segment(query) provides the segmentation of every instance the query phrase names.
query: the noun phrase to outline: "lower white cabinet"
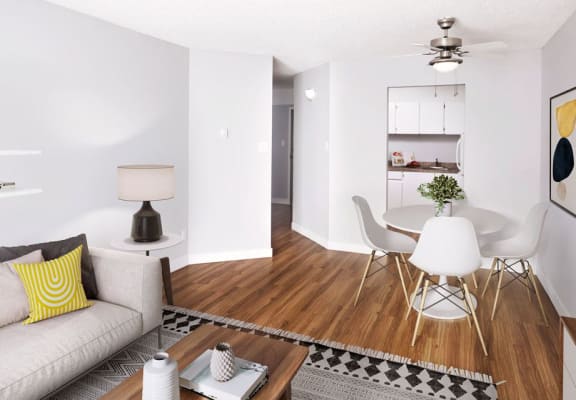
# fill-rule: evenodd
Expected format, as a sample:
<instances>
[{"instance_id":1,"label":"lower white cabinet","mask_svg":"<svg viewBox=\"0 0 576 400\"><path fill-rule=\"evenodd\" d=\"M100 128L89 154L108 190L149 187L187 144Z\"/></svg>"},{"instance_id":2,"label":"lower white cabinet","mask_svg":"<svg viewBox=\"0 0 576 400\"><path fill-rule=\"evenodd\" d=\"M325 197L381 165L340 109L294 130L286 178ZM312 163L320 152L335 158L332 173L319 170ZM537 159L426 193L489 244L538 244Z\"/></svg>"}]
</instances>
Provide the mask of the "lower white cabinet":
<instances>
[{"instance_id":1,"label":"lower white cabinet","mask_svg":"<svg viewBox=\"0 0 576 400\"><path fill-rule=\"evenodd\" d=\"M388 179L388 196L387 209L397 208L402 207L403 185L403 179Z\"/></svg>"},{"instance_id":2,"label":"lower white cabinet","mask_svg":"<svg viewBox=\"0 0 576 400\"><path fill-rule=\"evenodd\" d=\"M424 198L420 194L417 189L421 184L430 182L434 177L434 173L406 172L404 172L403 187L402 206L415 205L420 205L433 204L432 200Z\"/></svg>"},{"instance_id":3,"label":"lower white cabinet","mask_svg":"<svg viewBox=\"0 0 576 400\"><path fill-rule=\"evenodd\" d=\"M443 173L411 172L388 171L387 209L413 205L434 205L433 201L425 198L421 196L417 189L421 184L430 182L435 176ZM463 177L459 174L450 174L444 173L444 174L455 178L460 186L463 187Z\"/></svg>"}]
</instances>

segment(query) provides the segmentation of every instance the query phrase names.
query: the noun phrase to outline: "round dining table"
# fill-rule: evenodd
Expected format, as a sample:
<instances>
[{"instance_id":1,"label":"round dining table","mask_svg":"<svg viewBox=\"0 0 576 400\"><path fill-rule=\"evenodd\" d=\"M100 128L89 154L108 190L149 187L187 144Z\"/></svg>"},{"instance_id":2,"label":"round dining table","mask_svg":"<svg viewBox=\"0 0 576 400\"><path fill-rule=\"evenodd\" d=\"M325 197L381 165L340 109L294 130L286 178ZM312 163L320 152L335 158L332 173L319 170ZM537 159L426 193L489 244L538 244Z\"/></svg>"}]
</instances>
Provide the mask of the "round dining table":
<instances>
[{"instance_id":1,"label":"round dining table","mask_svg":"<svg viewBox=\"0 0 576 400\"><path fill-rule=\"evenodd\" d=\"M456 293L460 290L455 287L448 285L446 276L440 276L437 285L431 285L429 293L426 298L423 314L429 317L439 319L458 319L466 317L464 301L459 306L452 297L447 301L443 301L449 293ZM435 205L412 205L388 210L382 217L387 225L400 231L416 234L420 234L427 220L435 216ZM474 227L477 236L492 234L502 231L508 220L499 213L485 209L461 205L454 205L452 209L452 216L467 218ZM420 302L420 295L418 295L413 303L413 308L418 310ZM471 294L474 309L477 305L477 299Z\"/></svg>"}]
</instances>

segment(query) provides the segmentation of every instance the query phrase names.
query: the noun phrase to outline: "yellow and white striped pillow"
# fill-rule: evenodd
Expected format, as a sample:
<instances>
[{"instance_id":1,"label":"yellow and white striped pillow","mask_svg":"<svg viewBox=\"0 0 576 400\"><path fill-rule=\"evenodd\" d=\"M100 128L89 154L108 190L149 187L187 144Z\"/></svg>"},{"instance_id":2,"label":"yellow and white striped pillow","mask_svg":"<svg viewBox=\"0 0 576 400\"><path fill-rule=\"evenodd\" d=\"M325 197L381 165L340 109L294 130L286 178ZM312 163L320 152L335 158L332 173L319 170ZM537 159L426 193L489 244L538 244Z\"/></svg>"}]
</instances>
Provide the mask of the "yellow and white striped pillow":
<instances>
[{"instance_id":1,"label":"yellow and white striped pillow","mask_svg":"<svg viewBox=\"0 0 576 400\"><path fill-rule=\"evenodd\" d=\"M81 260L82 244L80 246L68 253L56 259L40 263L26 264L13 263L13 267L18 274L24 286L30 306L30 316L22 323L29 324L90 306L92 302L88 302L81 282Z\"/></svg>"}]
</instances>

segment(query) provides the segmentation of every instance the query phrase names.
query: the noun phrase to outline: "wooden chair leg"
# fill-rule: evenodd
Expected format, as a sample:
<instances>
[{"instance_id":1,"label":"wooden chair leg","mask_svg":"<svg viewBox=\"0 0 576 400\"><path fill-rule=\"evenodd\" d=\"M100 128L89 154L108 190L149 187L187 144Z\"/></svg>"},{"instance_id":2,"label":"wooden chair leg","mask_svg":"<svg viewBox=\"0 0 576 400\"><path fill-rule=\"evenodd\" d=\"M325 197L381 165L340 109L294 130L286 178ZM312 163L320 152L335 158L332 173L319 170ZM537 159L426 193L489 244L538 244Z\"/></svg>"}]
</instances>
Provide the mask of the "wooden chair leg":
<instances>
[{"instance_id":1,"label":"wooden chair leg","mask_svg":"<svg viewBox=\"0 0 576 400\"><path fill-rule=\"evenodd\" d=\"M486 347L480 326L475 312L467 284L465 282L461 282L464 288L465 294L465 299L468 305L468 308L470 311L480 340L483 350L485 356L488 356L487 348Z\"/></svg>"},{"instance_id":2,"label":"wooden chair leg","mask_svg":"<svg viewBox=\"0 0 576 400\"><path fill-rule=\"evenodd\" d=\"M410 300L409 299L406 285L402 271L400 264L400 262L398 256L395 256L395 260L397 267L398 273L400 277L405 298L407 304L409 304Z\"/></svg>"},{"instance_id":3,"label":"wooden chair leg","mask_svg":"<svg viewBox=\"0 0 576 400\"><path fill-rule=\"evenodd\" d=\"M466 299L465 292L464 288L462 284L463 280L459 278L458 280L460 288L462 291L463 292L464 304L466 308L467 312L466 316L468 324L471 329L472 326L471 320L470 318L471 312L470 308Z\"/></svg>"},{"instance_id":4,"label":"wooden chair leg","mask_svg":"<svg viewBox=\"0 0 576 400\"><path fill-rule=\"evenodd\" d=\"M416 285L415 289L411 295L410 300L407 311L405 316L405 320L407 320L411 309L412 309L414 302L414 301L421 286L425 273L426 272L422 271L419 274Z\"/></svg>"},{"instance_id":5,"label":"wooden chair leg","mask_svg":"<svg viewBox=\"0 0 576 400\"><path fill-rule=\"evenodd\" d=\"M498 258L493 258L489 274L485 281L484 288L481 294L481 298L482 297L484 296L491 278L492 276L497 263Z\"/></svg>"},{"instance_id":6,"label":"wooden chair leg","mask_svg":"<svg viewBox=\"0 0 576 400\"><path fill-rule=\"evenodd\" d=\"M375 250L372 250L361 281L356 297L355 296L354 307L355 307L357 303L364 284L369 271L375 255Z\"/></svg>"},{"instance_id":7,"label":"wooden chair leg","mask_svg":"<svg viewBox=\"0 0 576 400\"><path fill-rule=\"evenodd\" d=\"M472 273L472 278L475 289L478 289L478 284L475 272Z\"/></svg>"},{"instance_id":8,"label":"wooden chair leg","mask_svg":"<svg viewBox=\"0 0 576 400\"><path fill-rule=\"evenodd\" d=\"M423 310L425 302L427 292L430 282L431 281L427 278L426 277L425 281L421 299L420 304L418 315L415 327L411 344L412 348L415 344L416 338L417 336Z\"/></svg>"},{"instance_id":9,"label":"wooden chair leg","mask_svg":"<svg viewBox=\"0 0 576 400\"><path fill-rule=\"evenodd\" d=\"M413 278L412 274L409 269L408 263L405 257L405 255L404 253L400 253L404 267L408 275L410 282L413 282Z\"/></svg>"},{"instance_id":10,"label":"wooden chair leg","mask_svg":"<svg viewBox=\"0 0 576 400\"><path fill-rule=\"evenodd\" d=\"M522 267L522 274L526 276L526 280L528 281L528 285L526 287L527 294L528 296L529 302L532 302L531 289L531 282L528 270L526 267L525 261L522 259L519 260Z\"/></svg>"},{"instance_id":11,"label":"wooden chair leg","mask_svg":"<svg viewBox=\"0 0 576 400\"><path fill-rule=\"evenodd\" d=\"M498 284L496 293L493 306L491 317L491 320L495 319L494 318L497 305L501 288L502 284L502 280L504 275L506 266L505 261L504 259L502 262L504 264L501 269L500 267L498 274L499 274L498 280Z\"/></svg>"},{"instance_id":12,"label":"wooden chair leg","mask_svg":"<svg viewBox=\"0 0 576 400\"><path fill-rule=\"evenodd\" d=\"M549 324L543 305L535 277L533 271L532 267L529 261L527 261L529 278L534 288L539 305L543 318L547 327Z\"/></svg>"}]
</instances>

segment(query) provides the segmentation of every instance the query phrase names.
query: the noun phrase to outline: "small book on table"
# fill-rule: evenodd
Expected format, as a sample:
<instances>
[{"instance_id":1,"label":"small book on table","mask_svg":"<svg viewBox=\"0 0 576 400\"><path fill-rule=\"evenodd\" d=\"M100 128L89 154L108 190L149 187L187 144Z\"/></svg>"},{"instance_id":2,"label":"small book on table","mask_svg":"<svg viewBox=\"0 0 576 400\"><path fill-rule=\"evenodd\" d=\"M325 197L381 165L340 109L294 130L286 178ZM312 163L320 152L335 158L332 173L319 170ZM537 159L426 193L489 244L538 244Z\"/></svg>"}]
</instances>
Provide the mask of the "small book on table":
<instances>
[{"instance_id":1,"label":"small book on table","mask_svg":"<svg viewBox=\"0 0 576 400\"><path fill-rule=\"evenodd\" d=\"M262 386L266 383L268 368L263 365L236 357L237 371L234 377L228 381L224 382L218 382L212 376L210 370L210 363L212 350L207 350L180 372L180 386L192 390L197 393L214 400L247 400L253 397Z\"/></svg>"}]
</instances>

